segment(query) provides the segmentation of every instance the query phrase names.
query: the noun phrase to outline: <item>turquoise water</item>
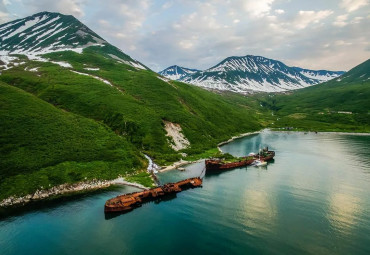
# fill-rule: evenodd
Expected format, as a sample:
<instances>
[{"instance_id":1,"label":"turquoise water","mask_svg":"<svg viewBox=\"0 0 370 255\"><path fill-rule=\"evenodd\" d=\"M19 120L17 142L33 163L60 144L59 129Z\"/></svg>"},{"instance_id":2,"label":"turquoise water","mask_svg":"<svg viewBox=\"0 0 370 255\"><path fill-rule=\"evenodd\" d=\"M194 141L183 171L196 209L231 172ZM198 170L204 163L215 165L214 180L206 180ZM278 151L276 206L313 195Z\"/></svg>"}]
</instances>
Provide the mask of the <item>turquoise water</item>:
<instances>
[{"instance_id":1,"label":"turquoise water","mask_svg":"<svg viewBox=\"0 0 370 255\"><path fill-rule=\"evenodd\" d=\"M276 151L276 159L265 168L245 167L217 174L205 175L203 187L179 193L176 198L158 203L149 203L131 212L108 220L104 218L103 207L105 200L122 193L136 190L131 187L123 187L116 191L109 191L85 196L74 200L24 213L20 215L0 220L0 254L167 254L171 253L184 254L370 254L370 136L360 136L328 134L279 133L267 131L260 134L237 140L222 147L224 151L239 156L258 150L260 144ZM200 175L205 163L201 162L188 166L185 172L173 171L160 174L160 179L164 182Z\"/></svg>"}]
</instances>

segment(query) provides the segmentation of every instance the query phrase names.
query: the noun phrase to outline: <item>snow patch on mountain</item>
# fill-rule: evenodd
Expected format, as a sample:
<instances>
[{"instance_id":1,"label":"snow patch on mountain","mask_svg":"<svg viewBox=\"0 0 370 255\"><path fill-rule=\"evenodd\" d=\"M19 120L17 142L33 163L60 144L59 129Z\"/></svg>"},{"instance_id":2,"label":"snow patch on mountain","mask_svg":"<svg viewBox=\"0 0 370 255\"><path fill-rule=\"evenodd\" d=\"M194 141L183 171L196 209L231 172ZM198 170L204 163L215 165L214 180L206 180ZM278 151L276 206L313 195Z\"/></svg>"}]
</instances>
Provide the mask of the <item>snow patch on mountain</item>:
<instances>
[{"instance_id":1,"label":"snow patch on mountain","mask_svg":"<svg viewBox=\"0 0 370 255\"><path fill-rule=\"evenodd\" d=\"M175 65L165 69L158 73L161 75L169 79L174 80L179 80L184 77L188 75L193 74L199 71L200 70L186 68Z\"/></svg>"},{"instance_id":2,"label":"snow patch on mountain","mask_svg":"<svg viewBox=\"0 0 370 255\"><path fill-rule=\"evenodd\" d=\"M132 61L128 61L124 60L113 54L108 54L110 57L116 60L121 63L126 63L124 64L130 65L136 68L141 69L145 69L143 70L148 69L142 65L138 62L136 63Z\"/></svg>"},{"instance_id":3,"label":"snow patch on mountain","mask_svg":"<svg viewBox=\"0 0 370 255\"><path fill-rule=\"evenodd\" d=\"M325 82L336 78L344 74L346 72L342 71L336 71L318 70L312 70L304 69L297 67L292 67L303 75L309 78L317 80L321 82Z\"/></svg>"},{"instance_id":4,"label":"snow patch on mountain","mask_svg":"<svg viewBox=\"0 0 370 255\"><path fill-rule=\"evenodd\" d=\"M84 70L91 71L98 71L101 69L99 68L94 68L86 67L88 68L84 68Z\"/></svg>"},{"instance_id":5,"label":"snow patch on mountain","mask_svg":"<svg viewBox=\"0 0 370 255\"><path fill-rule=\"evenodd\" d=\"M231 91L246 94L254 91L271 92L279 92L298 89L314 85L335 78L345 72L316 71L286 66L282 62L258 56L253 56L250 55L242 57L231 57L227 58L215 66L203 71L185 72L181 70L195 70L176 66L172 66L158 73L165 77L196 85L207 89L211 89L226 91Z\"/></svg>"},{"instance_id":6,"label":"snow patch on mountain","mask_svg":"<svg viewBox=\"0 0 370 255\"><path fill-rule=\"evenodd\" d=\"M36 19L28 21L25 21L24 25L21 26L12 30L7 30L4 34L6 35L0 35L2 36L2 40L5 40L10 38L22 32L35 25L40 21L40 17L37 17ZM42 18L41 20L43 20Z\"/></svg>"},{"instance_id":7,"label":"snow patch on mountain","mask_svg":"<svg viewBox=\"0 0 370 255\"><path fill-rule=\"evenodd\" d=\"M76 71L72 70L70 71L72 72L80 75L87 76L88 76L100 81L112 87L113 87L112 83L109 82L109 81L97 76L89 74Z\"/></svg>"},{"instance_id":8,"label":"snow patch on mountain","mask_svg":"<svg viewBox=\"0 0 370 255\"><path fill-rule=\"evenodd\" d=\"M52 62L42 56L46 54L64 51L72 51L80 54L88 47L94 46L99 47L108 47L110 51L116 51L118 56L111 54L111 57L138 69L148 69L137 61L131 58L115 47L111 45L98 35L72 16L64 15L57 13L43 12L21 19L9 22L0 26L0 48L1 54L0 58L4 62L12 58L6 56L17 54L25 55L31 60L46 62ZM67 68L73 67L69 63L53 62Z\"/></svg>"}]
</instances>

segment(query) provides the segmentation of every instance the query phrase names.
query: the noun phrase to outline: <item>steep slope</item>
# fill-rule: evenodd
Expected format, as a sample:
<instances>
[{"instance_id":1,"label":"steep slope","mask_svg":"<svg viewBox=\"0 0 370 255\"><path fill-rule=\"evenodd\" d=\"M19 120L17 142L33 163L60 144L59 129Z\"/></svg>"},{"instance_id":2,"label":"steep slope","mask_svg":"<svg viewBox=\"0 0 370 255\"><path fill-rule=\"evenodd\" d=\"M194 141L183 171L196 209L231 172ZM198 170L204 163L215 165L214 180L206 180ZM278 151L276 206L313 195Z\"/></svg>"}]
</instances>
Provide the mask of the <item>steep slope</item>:
<instances>
[{"instance_id":1,"label":"steep slope","mask_svg":"<svg viewBox=\"0 0 370 255\"><path fill-rule=\"evenodd\" d=\"M135 148L124 139L117 136L103 125L99 124L94 121L71 113L65 112L22 90L0 82L0 89L0 180L0 200L8 196L16 194L25 194L33 192L41 186L46 187L62 183L66 183L95 178L108 179L115 178L120 174L130 173L143 167L143 160L138 157Z\"/></svg>"},{"instance_id":2,"label":"steep slope","mask_svg":"<svg viewBox=\"0 0 370 255\"><path fill-rule=\"evenodd\" d=\"M0 113L0 119L5 120L10 116L23 114L22 121L15 121L1 129L11 133L1 144L1 149L4 153L4 162L17 162L19 155L11 151L24 150L20 147L33 148L38 164L32 167L25 167L21 164L7 164L7 173L15 172L21 183L26 184L33 172L41 178L49 171L56 171L52 185L63 183L67 180L73 182L82 181L87 174L89 178L112 178L133 173L140 174L136 170L142 166L142 153L148 154L159 164L167 164L184 157L184 152L190 156L198 154L215 147L220 142L234 135L254 130L260 129L260 107L257 100L245 98L239 95L221 96L191 85L172 81L164 81L162 77L152 71L134 66L131 59L124 59L126 55L110 44L86 46L86 42L80 42L84 47L82 51L59 48L46 54L37 53L39 58L29 58L30 52L25 48L23 54L10 55L12 48L8 48L8 63L4 63L0 79L8 89L2 91L2 100L8 104L5 98L12 98L10 89L15 89L25 96L15 100L18 104L13 107L4 107ZM49 148L57 147L58 142L63 141L63 136L55 135L55 127L50 119L44 124L45 114L56 120L55 124L61 129L61 135L68 131L86 138L91 144L86 145L87 141L79 143L78 150L72 150L67 146L58 147L61 157L67 161L50 160L46 153ZM171 137L166 136L165 123L173 123L189 142L185 149L178 151L173 150ZM86 120L81 122L82 128L68 123L62 116L67 115ZM102 128L106 131L91 131L84 137L82 127L91 125ZM26 130L35 130L39 137L46 136L39 142L27 137ZM132 153L134 162L127 164L127 168L118 166ZM25 103L23 107L18 106L31 97L39 107L33 107ZM106 143L100 138L113 135L113 143ZM81 152L85 150L89 153L91 148L95 148L94 156L88 157ZM40 130L33 126L29 128L27 123L40 122ZM13 176L6 176L3 183L13 183ZM69 179L64 177L67 168L73 178ZM77 137L66 136L72 143ZM36 184L26 189L35 191ZM0 193L5 194L6 189L1 188ZM33 114L41 116L33 120ZM23 132L11 132L12 128ZM3 31L4 36L9 35L8 31ZM13 31L14 22L9 28ZM16 172L22 168L24 172Z\"/></svg>"},{"instance_id":3,"label":"steep slope","mask_svg":"<svg viewBox=\"0 0 370 255\"><path fill-rule=\"evenodd\" d=\"M293 69L294 69L303 75L309 78L311 78L317 80L321 83L331 80L340 76L344 74L346 72L342 71L336 71L318 70L313 70L305 69L297 67L293 67Z\"/></svg>"},{"instance_id":4,"label":"steep slope","mask_svg":"<svg viewBox=\"0 0 370 255\"><path fill-rule=\"evenodd\" d=\"M182 67L175 65L167 68L157 73L169 79L174 80L180 80L186 76L193 74L199 71L200 70L195 69L191 69Z\"/></svg>"},{"instance_id":5,"label":"steep slope","mask_svg":"<svg viewBox=\"0 0 370 255\"><path fill-rule=\"evenodd\" d=\"M9 55L13 54L25 54L30 59L47 61L39 55L55 52L69 50L81 53L86 47L95 46L101 47L104 52L106 50L106 56L114 59L139 68L147 68L141 64L128 56L118 49L111 45L90 29L72 16L64 15L58 13L42 12L31 16L6 23L0 26L0 58L4 63L9 63Z\"/></svg>"},{"instance_id":6,"label":"steep slope","mask_svg":"<svg viewBox=\"0 0 370 255\"><path fill-rule=\"evenodd\" d=\"M315 129L350 130L368 132L370 131L370 120L369 116L370 110L370 60L367 61L352 69L342 76L328 82L300 90L284 95L267 96L263 100L263 104L274 111L278 118L275 125L283 127L286 126Z\"/></svg>"},{"instance_id":7,"label":"steep slope","mask_svg":"<svg viewBox=\"0 0 370 255\"><path fill-rule=\"evenodd\" d=\"M209 89L214 89L224 91L231 91L239 93L248 93L253 91L278 92L299 89L327 81L337 77L345 72L317 71L286 66L282 62L262 57L248 55L243 57L231 57L227 58L215 66L204 71L199 71L192 74L184 74L179 77L178 80ZM177 78L177 76L171 77L166 75L166 73L160 73L168 78Z\"/></svg>"}]
</instances>

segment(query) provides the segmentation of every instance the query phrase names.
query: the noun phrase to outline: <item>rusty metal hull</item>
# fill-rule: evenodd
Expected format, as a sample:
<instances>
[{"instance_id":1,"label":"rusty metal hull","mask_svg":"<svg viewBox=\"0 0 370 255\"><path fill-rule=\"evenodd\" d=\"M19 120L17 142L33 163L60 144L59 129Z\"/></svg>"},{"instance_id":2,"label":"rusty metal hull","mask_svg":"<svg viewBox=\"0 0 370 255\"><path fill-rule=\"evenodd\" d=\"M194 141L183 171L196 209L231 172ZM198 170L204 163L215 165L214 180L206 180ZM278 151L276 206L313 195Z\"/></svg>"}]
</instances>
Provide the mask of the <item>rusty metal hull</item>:
<instances>
[{"instance_id":1,"label":"rusty metal hull","mask_svg":"<svg viewBox=\"0 0 370 255\"><path fill-rule=\"evenodd\" d=\"M175 194L189 188L201 187L202 183L202 179L198 177L194 178L191 178L181 181L174 183L169 183L162 186L147 190L118 196L114 198L110 199L106 201L104 209L105 213L126 212L130 211L136 208L141 206L143 203L160 199L162 197L168 196L172 194Z\"/></svg>"},{"instance_id":2,"label":"rusty metal hull","mask_svg":"<svg viewBox=\"0 0 370 255\"><path fill-rule=\"evenodd\" d=\"M212 159L208 160L205 161L206 169L210 171L215 170L225 170L246 166L251 165L256 159L260 159L264 161L268 161L273 159L275 155L275 151L268 151L266 156L261 156L257 155L255 156L251 159L247 159L236 162L226 163L221 160L216 160Z\"/></svg>"},{"instance_id":3,"label":"rusty metal hull","mask_svg":"<svg viewBox=\"0 0 370 255\"><path fill-rule=\"evenodd\" d=\"M269 161L273 159L275 155L275 152L273 151L267 151L267 156L262 156L260 158L257 154L255 157L255 159L259 159L265 161Z\"/></svg>"},{"instance_id":4,"label":"rusty metal hull","mask_svg":"<svg viewBox=\"0 0 370 255\"><path fill-rule=\"evenodd\" d=\"M205 162L206 166L206 170L226 170L249 165L253 163L255 159L251 159L247 160L244 160L236 162L229 163L225 163L220 160L206 160Z\"/></svg>"}]
</instances>

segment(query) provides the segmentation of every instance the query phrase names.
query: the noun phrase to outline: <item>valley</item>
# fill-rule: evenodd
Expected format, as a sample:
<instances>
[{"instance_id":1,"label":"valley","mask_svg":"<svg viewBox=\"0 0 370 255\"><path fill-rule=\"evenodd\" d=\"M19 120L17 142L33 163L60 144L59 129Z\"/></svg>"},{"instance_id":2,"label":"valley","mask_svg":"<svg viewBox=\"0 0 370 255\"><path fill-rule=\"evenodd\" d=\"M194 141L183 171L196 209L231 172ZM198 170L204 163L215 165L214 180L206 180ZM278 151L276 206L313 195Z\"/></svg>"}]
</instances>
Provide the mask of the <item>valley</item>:
<instances>
[{"instance_id":1,"label":"valley","mask_svg":"<svg viewBox=\"0 0 370 255\"><path fill-rule=\"evenodd\" d=\"M198 1L164 0L123 1L65 0L56 1L4 0L0 2L0 255L36 254L190 254L245 254L320 254L369 255L370 217L370 53L370 2L366 0L306 1L245 0L241 1Z\"/></svg>"},{"instance_id":2,"label":"valley","mask_svg":"<svg viewBox=\"0 0 370 255\"><path fill-rule=\"evenodd\" d=\"M26 44L24 54L19 51L15 54L9 53L1 57L3 62L12 58L2 69L0 79L3 89L2 112L0 116L2 133L1 174L2 178L0 199L4 199L12 195L26 195L40 189L66 183L74 183L95 178L102 179L113 179L122 175L148 186L153 185L145 168L146 162L143 152L153 158L157 164L166 165L182 159L181 153L191 156L216 147L218 143L240 133L257 130L263 127L259 120L258 100L236 96L242 100L236 104L231 98L209 92L187 84L159 79L158 74L144 68L138 63L134 65L132 59L110 44L85 46L87 41L81 40L82 52L69 49L78 46L73 43L62 51L57 45L56 51L46 54L42 51L33 53L44 60L30 58ZM174 150L164 128L166 121L178 124L191 146L180 151ZM90 31L75 18L73 25L70 17L53 13L47 14L41 13L21 21L14 22L16 26L31 19L38 20L42 17L62 17L53 22L62 22L66 19L75 30ZM96 129L93 129L77 122L69 124L59 117L65 115L86 121ZM50 41L57 40L60 36L68 37L68 30L63 30L48 39ZM35 25L41 28L48 20L44 19ZM21 32L33 34L33 26ZM2 50L11 50L8 42ZM11 24L0 26L13 30ZM85 135L81 135L83 128L89 128ZM24 45L17 40L18 48ZM30 116L40 116L39 120ZM8 103L11 97L16 98ZM45 120L44 114L50 119ZM108 140L102 140L106 135Z\"/></svg>"},{"instance_id":3,"label":"valley","mask_svg":"<svg viewBox=\"0 0 370 255\"><path fill-rule=\"evenodd\" d=\"M322 83L338 77L346 72L340 71L329 71L323 70L317 71L304 69L296 67L289 67L279 61L259 56L248 55L241 57L229 57L212 67L203 71L175 66L174 65L158 73L165 77L173 80L177 80L211 90L228 91L244 94L252 94L258 92L282 92L300 89Z\"/></svg>"},{"instance_id":4,"label":"valley","mask_svg":"<svg viewBox=\"0 0 370 255\"><path fill-rule=\"evenodd\" d=\"M150 187L154 184L146 170L147 162L143 154L149 155L157 165L166 166L178 161L200 159L214 155L218 144L234 136L267 128L278 129L292 128L292 130L369 132L368 103L368 61L338 78L344 72L317 71L288 67L281 62L261 57L252 56L227 58L219 64L205 71L174 66L159 75L113 46L72 16L67 16L57 13L44 12L0 26L2 67L0 78L2 92L1 125L1 189L0 199L31 194L38 190L64 184L71 184L93 180L110 180L121 177ZM240 77L246 75L258 83L253 85ZM196 86L185 83L188 79L202 81ZM225 78L214 80L214 73ZM318 85L314 85L330 79L334 80Z\"/></svg>"}]
</instances>

